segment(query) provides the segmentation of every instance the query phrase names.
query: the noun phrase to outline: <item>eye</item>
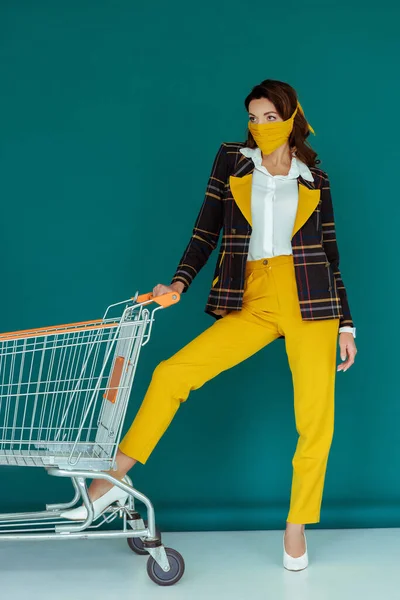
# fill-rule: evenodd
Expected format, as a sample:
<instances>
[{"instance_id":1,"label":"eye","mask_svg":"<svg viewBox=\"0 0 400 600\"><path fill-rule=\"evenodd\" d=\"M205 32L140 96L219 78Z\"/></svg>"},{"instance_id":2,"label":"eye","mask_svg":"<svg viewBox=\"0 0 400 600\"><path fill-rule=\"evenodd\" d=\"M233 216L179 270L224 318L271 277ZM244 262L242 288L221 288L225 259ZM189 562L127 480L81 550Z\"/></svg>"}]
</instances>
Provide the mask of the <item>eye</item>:
<instances>
[{"instance_id":1,"label":"eye","mask_svg":"<svg viewBox=\"0 0 400 600\"><path fill-rule=\"evenodd\" d=\"M273 115L269 115L268 118L268 120L272 120L274 121L276 120L276 116Z\"/></svg>"},{"instance_id":2,"label":"eye","mask_svg":"<svg viewBox=\"0 0 400 600\"><path fill-rule=\"evenodd\" d=\"M249 116L249 120L250 122L254 122L255 121L255 117L251 116Z\"/></svg>"}]
</instances>

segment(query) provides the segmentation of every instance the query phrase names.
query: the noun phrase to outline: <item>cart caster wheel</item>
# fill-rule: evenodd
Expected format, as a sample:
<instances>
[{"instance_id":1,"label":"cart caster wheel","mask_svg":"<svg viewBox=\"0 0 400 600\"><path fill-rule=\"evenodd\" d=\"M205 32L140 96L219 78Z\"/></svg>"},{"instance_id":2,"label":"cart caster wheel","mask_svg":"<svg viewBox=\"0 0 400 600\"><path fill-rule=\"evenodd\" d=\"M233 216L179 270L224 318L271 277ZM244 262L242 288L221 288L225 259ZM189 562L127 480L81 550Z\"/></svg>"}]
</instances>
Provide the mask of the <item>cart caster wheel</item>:
<instances>
[{"instance_id":1,"label":"cart caster wheel","mask_svg":"<svg viewBox=\"0 0 400 600\"><path fill-rule=\"evenodd\" d=\"M134 538L127 538L127 541L129 546L132 551L139 555L148 555L148 550L143 546L143 542L142 538L138 537ZM157 527L156 529L156 535L160 540L161 538L161 533ZM147 521L144 521L145 527L147 527Z\"/></svg>"},{"instance_id":2,"label":"cart caster wheel","mask_svg":"<svg viewBox=\"0 0 400 600\"><path fill-rule=\"evenodd\" d=\"M178 582L183 576L185 569L184 559L178 551L166 547L165 549L170 565L170 570L167 572L163 571L161 567L157 563L151 555L149 558L147 564L147 572L151 580L161 586L171 586Z\"/></svg>"}]
</instances>

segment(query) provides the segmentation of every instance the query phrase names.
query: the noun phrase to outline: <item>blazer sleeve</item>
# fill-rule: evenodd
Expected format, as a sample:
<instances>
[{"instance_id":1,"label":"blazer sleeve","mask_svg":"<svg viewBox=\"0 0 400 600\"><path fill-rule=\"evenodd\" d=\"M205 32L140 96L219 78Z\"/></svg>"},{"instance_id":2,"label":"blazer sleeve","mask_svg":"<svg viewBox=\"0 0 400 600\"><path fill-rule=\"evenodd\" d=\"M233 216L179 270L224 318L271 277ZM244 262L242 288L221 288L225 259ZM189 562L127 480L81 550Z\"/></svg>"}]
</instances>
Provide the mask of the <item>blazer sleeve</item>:
<instances>
[{"instance_id":1,"label":"blazer sleeve","mask_svg":"<svg viewBox=\"0 0 400 600\"><path fill-rule=\"evenodd\" d=\"M204 200L194 225L190 240L182 256L171 282L179 281L184 283L183 293L187 291L195 277L206 263L211 253L217 246L223 222L223 195L226 182L228 169L226 148L225 144L221 144L214 160L206 189Z\"/></svg>"},{"instance_id":2,"label":"blazer sleeve","mask_svg":"<svg viewBox=\"0 0 400 600\"><path fill-rule=\"evenodd\" d=\"M354 327L354 325L350 311L347 293L342 278L339 266L339 253L336 236L336 231L333 206L330 188L330 182L328 176L324 173L325 178L322 185L321 194L322 199L321 208L323 246L328 260L332 266L337 288L341 303L343 315L340 320L339 327L346 326Z\"/></svg>"}]
</instances>

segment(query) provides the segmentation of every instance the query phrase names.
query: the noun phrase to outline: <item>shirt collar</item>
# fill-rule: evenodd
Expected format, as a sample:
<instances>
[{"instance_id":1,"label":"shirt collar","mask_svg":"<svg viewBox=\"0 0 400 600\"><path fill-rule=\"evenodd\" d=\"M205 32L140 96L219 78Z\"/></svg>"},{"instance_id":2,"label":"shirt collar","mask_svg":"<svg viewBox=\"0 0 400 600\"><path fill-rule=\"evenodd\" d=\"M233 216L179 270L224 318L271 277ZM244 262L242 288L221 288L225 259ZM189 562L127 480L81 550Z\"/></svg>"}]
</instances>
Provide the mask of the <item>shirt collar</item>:
<instances>
[{"instance_id":1,"label":"shirt collar","mask_svg":"<svg viewBox=\"0 0 400 600\"><path fill-rule=\"evenodd\" d=\"M297 178L300 174L306 181L314 181L313 176L310 170L306 164L294 155L293 154L291 165L289 172L286 176L277 176L279 177L291 179ZM240 152L245 156L252 159L255 166L262 166L262 157L260 148L257 146L256 148L252 148L246 147L240 149Z\"/></svg>"}]
</instances>

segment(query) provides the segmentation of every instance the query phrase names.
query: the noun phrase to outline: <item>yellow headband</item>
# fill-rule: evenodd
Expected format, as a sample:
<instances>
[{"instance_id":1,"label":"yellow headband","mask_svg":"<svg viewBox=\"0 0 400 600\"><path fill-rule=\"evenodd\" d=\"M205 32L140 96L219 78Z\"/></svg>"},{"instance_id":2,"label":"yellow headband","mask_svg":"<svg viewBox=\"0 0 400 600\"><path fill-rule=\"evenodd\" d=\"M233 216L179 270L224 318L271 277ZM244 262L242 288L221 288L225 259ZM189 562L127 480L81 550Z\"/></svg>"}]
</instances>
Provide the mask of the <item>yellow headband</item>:
<instances>
[{"instance_id":1,"label":"yellow headband","mask_svg":"<svg viewBox=\"0 0 400 600\"><path fill-rule=\"evenodd\" d=\"M297 104L300 110L304 117L305 119L304 111L301 106L300 102L298 100ZM307 122L309 130L315 135L316 135L314 130L310 124L308 123Z\"/></svg>"}]
</instances>

